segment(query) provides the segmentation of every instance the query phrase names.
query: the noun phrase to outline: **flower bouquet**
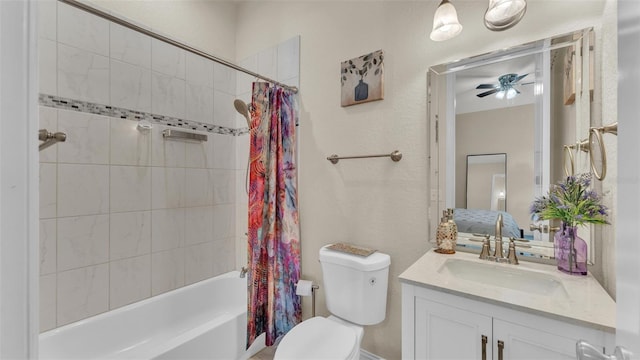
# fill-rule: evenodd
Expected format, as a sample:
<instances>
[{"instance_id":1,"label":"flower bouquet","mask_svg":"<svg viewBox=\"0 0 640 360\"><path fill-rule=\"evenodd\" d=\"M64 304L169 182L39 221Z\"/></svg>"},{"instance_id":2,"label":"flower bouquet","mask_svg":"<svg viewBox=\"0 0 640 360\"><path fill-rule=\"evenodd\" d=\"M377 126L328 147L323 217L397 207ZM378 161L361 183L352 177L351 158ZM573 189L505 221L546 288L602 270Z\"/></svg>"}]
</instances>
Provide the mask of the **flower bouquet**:
<instances>
[{"instance_id":1,"label":"flower bouquet","mask_svg":"<svg viewBox=\"0 0 640 360\"><path fill-rule=\"evenodd\" d=\"M585 241L577 236L577 226L587 224L608 224L606 217L608 210L605 206L601 204L602 198L593 190L589 189L591 182L591 174L580 174L580 175L567 177L564 181L552 186L547 195L534 199L530 209L533 221L557 219L562 221L561 229L554 235L554 242L555 256L559 270L572 274L587 275L587 246Z\"/></svg>"}]
</instances>

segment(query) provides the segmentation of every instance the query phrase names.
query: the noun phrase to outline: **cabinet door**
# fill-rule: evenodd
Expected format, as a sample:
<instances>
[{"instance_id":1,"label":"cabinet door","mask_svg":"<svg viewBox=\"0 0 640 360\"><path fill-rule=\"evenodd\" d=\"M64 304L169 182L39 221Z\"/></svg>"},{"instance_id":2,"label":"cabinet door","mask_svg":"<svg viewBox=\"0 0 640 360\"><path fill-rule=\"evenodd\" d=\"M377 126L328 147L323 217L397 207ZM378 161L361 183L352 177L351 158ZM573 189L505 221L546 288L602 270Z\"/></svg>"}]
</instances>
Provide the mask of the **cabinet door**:
<instances>
[{"instance_id":1,"label":"cabinet door","mask_svg":"<svg viewBox=\"0 0 640 360\"><path fill-rule=\"evenodd\" d=\"M491 317L432 301L419 297L415 297L415 359L470 359L487 360L492 358L492 321ZM483 337L486 339L483 343Z\"/></svg>"},{"instance_id":2,"label":"cabinet door","mask_svg":"<svg viewBox=\"0 0 640 360\"><path fill-rule=\"evenodd\" d=\"M493 346L495 359L500 359L500 355L499 342L503 342L504 346L502 350L503 354L502 359L514 360L519 359L565 359L567 360L576 358L576 343L582 335L577 333L567 334L559 334L557 328L554 334L554 327L537 326L545 324L529 324L536 328L521 325L494 318L493 325L493 331L494 341Z\"/></svg>"}]
</instances>

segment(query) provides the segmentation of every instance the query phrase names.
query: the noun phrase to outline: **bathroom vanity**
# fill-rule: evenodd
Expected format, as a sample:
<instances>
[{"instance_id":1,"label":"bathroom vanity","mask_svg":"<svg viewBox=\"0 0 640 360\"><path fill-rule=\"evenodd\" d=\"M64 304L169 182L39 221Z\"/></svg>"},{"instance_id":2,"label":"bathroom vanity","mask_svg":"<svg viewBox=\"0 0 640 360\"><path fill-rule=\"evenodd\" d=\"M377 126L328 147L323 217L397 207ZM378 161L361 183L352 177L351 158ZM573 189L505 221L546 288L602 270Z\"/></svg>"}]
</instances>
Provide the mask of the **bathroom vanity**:
<instances>
[{"instance_id":1,"label":"bathroom vanity","mask_svg":"<svg viewBox=\"0 0 640 360\"><path fill-rule=\"evenodd\" d=\"M430 250L399 276L402 286L402 359L576 359L576 341L584 340L611 353L613 349L615 326L615 303L591 274L584 276L572 276L559 272L554 266L527 262L514 265L479 260L477 254L458 252L452 255L442 255Z\"/></svg>"}]
</instances>

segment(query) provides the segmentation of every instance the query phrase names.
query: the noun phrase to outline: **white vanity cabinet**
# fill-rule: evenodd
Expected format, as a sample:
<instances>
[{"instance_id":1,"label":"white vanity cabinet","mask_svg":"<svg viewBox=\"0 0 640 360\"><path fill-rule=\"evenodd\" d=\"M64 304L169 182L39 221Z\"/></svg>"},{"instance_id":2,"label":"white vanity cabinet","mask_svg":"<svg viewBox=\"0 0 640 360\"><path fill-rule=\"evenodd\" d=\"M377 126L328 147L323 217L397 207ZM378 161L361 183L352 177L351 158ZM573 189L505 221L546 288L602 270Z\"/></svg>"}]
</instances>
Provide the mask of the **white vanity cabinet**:
<instances>
[{"instance_id":1,"label":"white vanity cabinet","mask_svg":"<svg viewBox=\"0 0 640 360\"><path fill-rule=\"evenodd\" d=\"M527 312L484 299L471 298L410 283L402 283L402 359L575 359L575 348L577 340L584 339L595 345L605 347L611 346L614 336L607 331L574 323L565 319L556 319Z\"/></svg>"}]
</instances>

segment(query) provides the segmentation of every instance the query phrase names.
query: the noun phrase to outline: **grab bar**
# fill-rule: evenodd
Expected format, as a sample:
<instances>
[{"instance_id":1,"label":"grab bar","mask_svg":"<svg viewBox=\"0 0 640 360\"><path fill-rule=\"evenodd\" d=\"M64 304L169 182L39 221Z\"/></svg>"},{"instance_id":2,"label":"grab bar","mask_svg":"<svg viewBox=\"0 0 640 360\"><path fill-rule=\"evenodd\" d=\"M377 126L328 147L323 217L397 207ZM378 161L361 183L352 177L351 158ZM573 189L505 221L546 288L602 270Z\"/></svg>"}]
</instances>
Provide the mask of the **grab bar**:
<instances>
[{"instance_id":1,"label":"grab bar","mask_svg":"<svg viewBox=\"0 0 640 360\"><path fill-rule=\"evenodd\" d=\"M66 134L62 132L58 132L52 133L45 129L40 129L38 132L38 139L44 142L39 145L39 152L53 145L58 142L66 142Z\"/></svg>"},{"instance_id":2,"label":"grab bar","mask_svg":"<svg viewBox=\"0 0 640 360\"><path fill-rule=\"evenodd\" d=\"M326 158L333 164L337 164L339 160L344 159L356 159L365 158L386 157L390 157L392 161L396 162L400 161L402 157L402 152L396 150L389 154L370 155L350 156L343 156L341 157L335 154L332 155Z\"/></svg>"}]
</instances>

